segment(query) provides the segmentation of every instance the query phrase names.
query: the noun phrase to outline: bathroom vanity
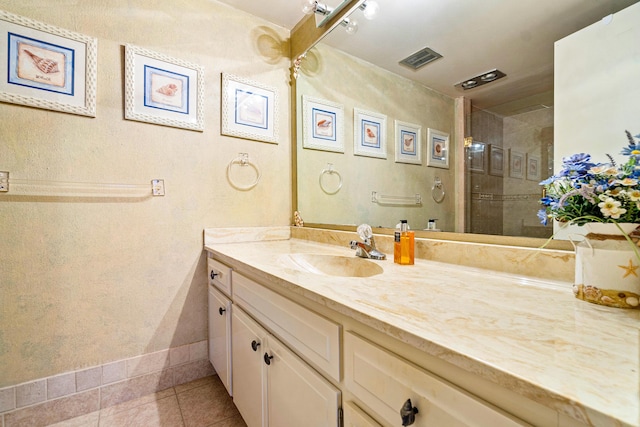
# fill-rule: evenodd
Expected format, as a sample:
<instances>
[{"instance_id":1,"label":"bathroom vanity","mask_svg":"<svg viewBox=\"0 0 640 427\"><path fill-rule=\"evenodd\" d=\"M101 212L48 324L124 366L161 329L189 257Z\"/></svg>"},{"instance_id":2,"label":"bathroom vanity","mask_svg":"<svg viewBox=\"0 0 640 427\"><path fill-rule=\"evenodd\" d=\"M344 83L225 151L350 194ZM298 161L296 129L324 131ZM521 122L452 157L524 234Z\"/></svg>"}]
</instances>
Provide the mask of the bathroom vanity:
<instances>
[{"instance_id":1,"label":"bathroom vanity","mask_svg":"<svg viewBox=\"0 0 640 427\"><path fill-rule=\"evenodd\" d=\"M392 260L374 261L358 258L343 240L358 237L353 233L337 234L322 242L291 237L288 227L268 229L207 229L205 233L209 280L210 358L248 426L422 426L640 426L639 360L640 340L640 313L636 310L618 310L586 303L573 298L571 284L420 259L412 266L395 265Z\"/></svg>"}]
</instances>

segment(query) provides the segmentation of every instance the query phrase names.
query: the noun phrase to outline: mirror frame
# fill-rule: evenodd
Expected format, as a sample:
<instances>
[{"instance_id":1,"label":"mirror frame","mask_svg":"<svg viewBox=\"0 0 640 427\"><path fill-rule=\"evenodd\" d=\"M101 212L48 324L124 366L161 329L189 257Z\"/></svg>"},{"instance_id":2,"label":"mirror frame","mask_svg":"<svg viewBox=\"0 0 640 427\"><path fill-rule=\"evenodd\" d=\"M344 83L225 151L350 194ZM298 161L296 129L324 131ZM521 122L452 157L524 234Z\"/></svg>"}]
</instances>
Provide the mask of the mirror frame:
<instances>
[{"instance_id":1,"label":"mirror frame","mask_svg":"<svg viewBox=\"0 0 640 427\"><path fill-rule=\"evenodd\" d=\"M291 70L291 131L292 149L291 153L292 181L292 210L290 220L293 225L293 211L297 211L298 206L297 179L297 120L298 96L295 77L306 53L318 43L336 27L340 25L343 18L348 16L360 6L366 0L343 0L341 9L323 26L316 26L315 14L305 16L291 31L290 42L290 49L292 65ZM437 235L429 231L415 230L417 238L422 238L473 243L531 248L541 248L568 251L574 251L573 244L569 241L542 238L447 232L437 232ZM356 232L356 226L329 224L305 223L304 227ZM390 228L373 228L374 234L393 235L394 230ZM464 129L460 134L461 141L466 133ZM465 120L461 121L466 129ZM462 145L455 141L456 146Z\"/></svg>"}]
</instances>

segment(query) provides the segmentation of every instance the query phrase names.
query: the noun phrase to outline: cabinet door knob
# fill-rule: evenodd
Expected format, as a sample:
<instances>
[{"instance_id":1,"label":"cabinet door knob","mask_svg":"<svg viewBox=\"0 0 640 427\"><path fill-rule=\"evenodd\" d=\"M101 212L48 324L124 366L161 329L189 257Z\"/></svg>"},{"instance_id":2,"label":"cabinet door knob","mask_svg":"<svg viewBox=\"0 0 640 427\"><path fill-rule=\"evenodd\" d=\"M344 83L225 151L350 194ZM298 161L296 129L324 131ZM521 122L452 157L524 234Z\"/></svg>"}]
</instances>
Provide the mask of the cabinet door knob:
<instances>
[{"instance_id":1,"label":"cabinet door knob","mask_svg":"<svg viewBox=\"0 0 640 427\"><path fill-rule=\"evenodd\" d=\"M211 270L210 276L212 280L216 278L219 274L220 273L216 273L215 270Z\"/></svg>"},{"instance_id":2,"label":"cabinet door knob","mask_svg":"<svg viewBox=\"0 0 640 427\"><path fill-rule=\"evenodd\" d=\"M417 407L412 406L411 400L407 398L407 400L403 405L400 411L401 419L402 417L402 426L408 426L414 424L415 420L415 415L419 412Z\"/></svg>"},{"instance_id":3,"label":"cabinet door knob","mask_svg":"<svg viewBox=\"0 0 640 427\"><path fill-rule=\"evenodd\" d=\"M226 311L227 310L221 307L219 307L219 311L218 309L220 315L224 315L224 314Z\"/></svg>"},{"instance_id":4,"label":"cabinet door knob","mask_svg":"<svg viewBox=\"0 0 640 427\"><path fill-rule=\"evenodd\" d=\"M251 343L251 348L254 350L252 351L257 351L259 346L260 346L260 342L253 340Z\"/></svg>"},{"instance_id":5,"label":"cabinet door knob","mask_svg":"<svg viewBox=\"0 0 640 427\"><path fill-rule=\"evenodd\" d=\"M272 364L271 363L271 359L273 359L273 356L268 355L268 353L265 353L264 356L264 362L268 365Z\"/></svg>"}]
</instances>

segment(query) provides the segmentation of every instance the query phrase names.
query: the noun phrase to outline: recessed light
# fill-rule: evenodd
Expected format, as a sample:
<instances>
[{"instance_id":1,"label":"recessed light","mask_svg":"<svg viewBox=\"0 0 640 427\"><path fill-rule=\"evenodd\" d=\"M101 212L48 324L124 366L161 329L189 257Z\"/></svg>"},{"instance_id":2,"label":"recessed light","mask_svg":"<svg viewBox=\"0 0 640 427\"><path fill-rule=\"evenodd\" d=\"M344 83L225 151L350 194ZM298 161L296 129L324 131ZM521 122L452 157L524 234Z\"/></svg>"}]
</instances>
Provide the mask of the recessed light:
<instances>
[{"instance_id":1,"label":"recessed light","mask_svg":"<svg viewBox=\"0 0 640 427\"><path fill-rule=\"evenodd\" d=\"M475 77L468 79L466 79L454 85L454 86L462 88L464 90L472 89L483 85L499 79L506 76L506 74L496 69L494 69L481 74Z\"/></svg>"}]
</instances>

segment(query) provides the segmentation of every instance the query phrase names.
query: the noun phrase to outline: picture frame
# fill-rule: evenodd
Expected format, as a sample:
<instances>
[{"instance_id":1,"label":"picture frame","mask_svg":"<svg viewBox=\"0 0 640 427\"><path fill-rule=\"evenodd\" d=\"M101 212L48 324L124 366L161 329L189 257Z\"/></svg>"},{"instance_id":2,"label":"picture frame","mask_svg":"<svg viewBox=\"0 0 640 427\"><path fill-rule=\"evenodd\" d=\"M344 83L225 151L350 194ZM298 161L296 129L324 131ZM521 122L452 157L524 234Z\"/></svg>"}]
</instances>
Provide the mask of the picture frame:
<instances>
[{"instance_id":1,"label":"picture frame","mask_svg":"<svg viewBox=\"0 0 640 427\"><path fill-rule=\"evenodd\" d=\"M277 89L233 74L222 73L222 113L221 134L277 144L279 135L278 122L278 94Z\"/></svg>"},{"instance_id":2,"label":"picture frame","mask_svg":"<svg viewBox=\"0 0 640 427\"><path fill-rule=\"evenodd\" d=\"M505 170L505 164L504 149L501 147L490 143L489 169L489 174L493 176L503 177Z\"/></svg>"},{"instance_id":3,"label":"picture frame","mask_svg":"<svg viewBox=\"0 0 640 427\"><path fill-rule=\"evenodd\" d=\"M354 155L358 155L386 159L387 157L387 146L386 142L387 132L386 125L387 119L386 115L354 108Z\"/></svg>"},{"instance_id":4,"label":"picture frame","mask_svg":"<svg viewBox=\"0 0 640 427\"><path fill-rule=\"evenodd\" d=\"M486 144L482 142L474 141L472 145L468 147L468 151L469 171L476 173L486 173Z\"/></svg>"},{"instance_id":5,"label":"picture frame","mask_svg":"<svg viewBox=\"0 0 640 427\"><path fill-rule=\"evenodd\" d=\"M92 117L96 117L97 47L97 39L92 37L0 10L0 68L3 75L0 79L0 101L44 109Z\"/></svg>"},{"instance_id":6,"label":"picture frame","mask_svg":"<svg viewBox=\"0 0 640 427\"><path fill-rule=\"evenodd\" d=\"M204 68L199 65L136 46L128 43L125 47L125 119L197 131L204 131Z\"/></svg>"},{"instance_id":7,"label":"picture frame","mask_svg":"<svg viewBox=\"0 0 640 427\"><path fill-rule=\"evenodd\" d=\"M331 101L305 96L303 96L303 148L344 153L345 149L344 144L344 107L340 104Z\"/></svg>"},{"instance_id":8,"label":"picture frame","mask_svg":"<svg viewBox=\"0 0 640 427\"><path fill-rule=\"evenodd\" d=\"M422 146L421 131L422 127L419 125L397 120L395 122L395 162L422 165Z\"/></svg>"},{"instance_id":9,"label":"picture frame","mask_svg":"<svg viewBox=\"0 0 640 427\"><path fill-rule=\"evenodd\" d=\"M541 181L541 164L540 157L535 155L527 154L526 173L526 179L534 181Z\"/></svg>"},{"instance_id":10,"label":"picture frame","mask_svg":"<svg viewBox=\"0 0 640 427\"><path fill-rule=\"evenodd\" d=\"M520 179L524 177L524 173L525 159L524 153L510 149L509 150L509 176L512 178L516 178Z\"/></svg>"},{"instance_id":11,"label":"picture frame","mask_svg":"<svg viewBox=\"0 0 640 427\"><path fill-rule=\"evenodd\" d=\"M449 169L449 134L434 129L428 128L427 133L427 166Z\"/></svg>"}]
</instances>

